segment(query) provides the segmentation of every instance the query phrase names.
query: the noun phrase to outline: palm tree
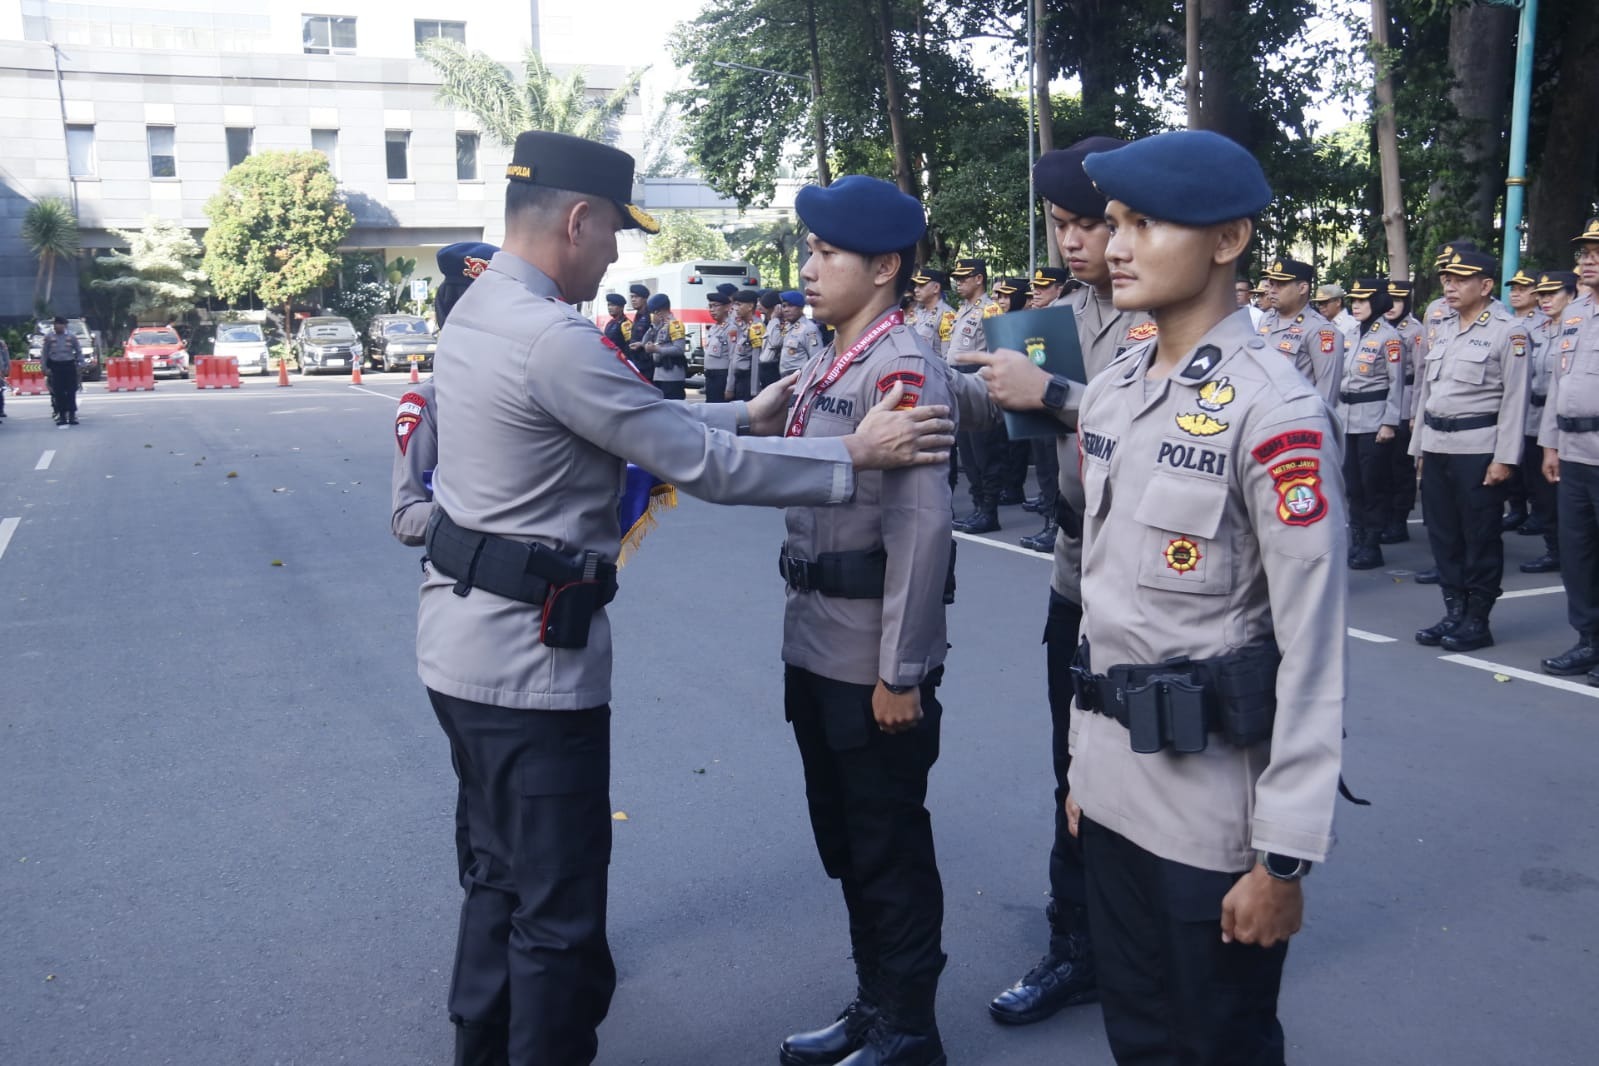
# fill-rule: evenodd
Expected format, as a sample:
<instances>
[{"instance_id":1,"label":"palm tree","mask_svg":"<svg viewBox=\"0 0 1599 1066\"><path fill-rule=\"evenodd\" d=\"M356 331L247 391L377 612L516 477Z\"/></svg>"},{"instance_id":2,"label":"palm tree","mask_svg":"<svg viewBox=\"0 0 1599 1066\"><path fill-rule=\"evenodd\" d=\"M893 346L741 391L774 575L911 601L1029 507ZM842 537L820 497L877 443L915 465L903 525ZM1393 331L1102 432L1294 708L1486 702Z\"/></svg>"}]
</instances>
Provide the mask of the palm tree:
<instances>
[{"instance_id":1,"label":"palm tree","mask_svg":"<svg viewBox=\"0 0 1599 1066\"><path fill-rule=\"evenodd\" d=\"M48 305L52 296L54 275L57 259L74 257L80 246L77 220L70 205L64 199L52 198L38 201L29 207L24 216L21 230L23 238L39 262L34 295L38 303L41 282L43 286L43 304Z\"/></svg>"},{"instance_id":2,"label":"palm tree","mask_svg":"<svg viewBox=\"0 0 1599 1066\"><path fill-rule=\"evenodd\" d=\"M512 147L518 134L530 130L557 132L607 142L612 139L610 124L624 112L628 98L636 93L646 68L634 69L620 86L599 102L588 97L583 68L577 68L563 78L553 74L536 51L529 48L523 57L523 79L519 82L510 70L489 55L447 38L433 38L420 45L419 53L442 78L438 100L477 117L483 132L506 147Z\"/></svg>"}]
</instances>

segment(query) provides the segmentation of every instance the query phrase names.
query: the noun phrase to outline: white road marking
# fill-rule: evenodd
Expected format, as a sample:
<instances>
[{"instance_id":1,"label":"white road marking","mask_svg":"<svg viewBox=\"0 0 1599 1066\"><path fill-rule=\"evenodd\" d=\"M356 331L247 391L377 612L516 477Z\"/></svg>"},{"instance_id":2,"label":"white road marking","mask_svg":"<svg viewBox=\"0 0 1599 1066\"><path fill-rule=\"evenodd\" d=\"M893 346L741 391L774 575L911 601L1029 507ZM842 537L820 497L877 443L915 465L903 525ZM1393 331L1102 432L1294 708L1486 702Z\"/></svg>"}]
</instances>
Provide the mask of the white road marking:
<instances>
[{"instance_id":1,"label":"white road marking","mask_svg":"<svg viewBox=\"0 0 1599 1066\"><path fill-rule=\"evenodd\" d=\"M381 392L361 386L355 385L348 385L349 390L384 399L397 404L400 398L398 395L393 395Z\"/></svg>"},{"instance_id":2,"label":"white road marking","mask_svg":"<svg viewBox=\"0 0 1599 1066\"><path fill-rule=\"evenodd\" d=\"M20 517L11 517L0 520L0 558L2 558L9 545L16 528L20 525Z\"/></svg>"},{"instance_id":3,"label":"white road marking","mask_svg":"<svg viewBox=\"0 0 1599 1066\"><path fill-rule=\"evenodd\" d=\"M41 471L48 470L54 457L56 454L56 450L45 450L35 466L35 471Z\"/></svg>"},{"instance_id":4,"label":"white road marking","mask_svg":"<svg viewBox=\"0 0 1599 1066\"><path fill-rule=\"evenodd\" d=\"M1500 599L1521 598L1553 594L1565 591L1563 585L1518 590L1509 592L1502 592Z\"/></svg>"},{"instance_id":5,"label":"white road marking","mask_svg":"<svg viewBox=\"0 0 1599 1066\"><path fill-rule=\"evenodd\" d=\"M1440 656L1441 661L1454 663L1538 684L1599 699L1599 687L1593 687L1581 682L1541 674L1460 654Z\"/></svg>"},{"instance_id":6,"label":"white road marking","mask_svg":"<svg viewBox=\"0 0 1599 1066\"><path fill-rule=\"evenodd\" d=\"M992 540L982 536L953 531L952 535L959 539L1040 559L1053 560L1052 554L1042 553ZM1351 627L1347 631L1350 637L1374 643L1396 643L1397 639Z\"/></svg>"}]
</instances>

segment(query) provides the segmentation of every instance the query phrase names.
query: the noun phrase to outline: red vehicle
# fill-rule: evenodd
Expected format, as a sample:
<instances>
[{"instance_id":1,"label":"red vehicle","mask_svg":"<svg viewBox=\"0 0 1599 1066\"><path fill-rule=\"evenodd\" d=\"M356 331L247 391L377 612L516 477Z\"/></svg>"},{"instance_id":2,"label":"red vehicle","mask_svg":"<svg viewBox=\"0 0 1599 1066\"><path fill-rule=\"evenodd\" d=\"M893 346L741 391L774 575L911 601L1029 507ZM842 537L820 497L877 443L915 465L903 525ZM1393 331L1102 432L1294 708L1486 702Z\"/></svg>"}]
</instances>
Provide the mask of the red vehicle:
<instances>
[{"instance_id":1,"label":"red vehicle","mask_svg":"<svg viewBox=\"0 0 1599 1066\"><path fill-rule=\"evenodd\" d=\"M132 331L124 347L123 358L150 360L154 376L174 375L186 380L190 375L190 361L185 342L173 327L167 326L138 326Z\"/></svg>"}]
</instances>

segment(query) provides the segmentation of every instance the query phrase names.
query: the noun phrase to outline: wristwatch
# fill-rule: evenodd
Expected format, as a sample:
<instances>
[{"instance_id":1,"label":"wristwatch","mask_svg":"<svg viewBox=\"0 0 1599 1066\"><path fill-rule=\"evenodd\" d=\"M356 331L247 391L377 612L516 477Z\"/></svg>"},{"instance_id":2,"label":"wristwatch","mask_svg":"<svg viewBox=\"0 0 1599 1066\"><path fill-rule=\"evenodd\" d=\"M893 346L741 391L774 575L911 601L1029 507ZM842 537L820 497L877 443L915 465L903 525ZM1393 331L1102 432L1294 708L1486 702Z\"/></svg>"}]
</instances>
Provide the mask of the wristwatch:
<instances>
[{"instance_id":1,"label":"wristwatch","mask_svg":"<svg viewBox=\"0 0 1599 1066\"><path fill-rule=\"evenodd\" d=\"M919 686L913 684L903 685L890 683L886 681L882 681L884 688L892 694L901 695L906 693L918 687Z\"/></svg>"},{"instance_id":2,"label":"wristwatch","mask_svg":"<svg viewBox=\"0 0 1599 1066\"><path fill-rule=\"evenodd\" d=\"M1063 409L1068 398L1070 382L1067 378L1057 375L1052 375L1045 389L1042 402L1046 409L1058 411Z\"/></svg>"},{"instance_id":3,"label":"wristwatch","mask_svg":"<svg viewBox=\"0 0 1599 1066\"><path fill-rule=\"evenodd\" d=\"M1308 874L1313 864L1309 861L1289 856L1262 851L1258 853L1260 863L1271 877L1281 881L1290 882L1298 881Z\"/></svg>"}]
</instances>

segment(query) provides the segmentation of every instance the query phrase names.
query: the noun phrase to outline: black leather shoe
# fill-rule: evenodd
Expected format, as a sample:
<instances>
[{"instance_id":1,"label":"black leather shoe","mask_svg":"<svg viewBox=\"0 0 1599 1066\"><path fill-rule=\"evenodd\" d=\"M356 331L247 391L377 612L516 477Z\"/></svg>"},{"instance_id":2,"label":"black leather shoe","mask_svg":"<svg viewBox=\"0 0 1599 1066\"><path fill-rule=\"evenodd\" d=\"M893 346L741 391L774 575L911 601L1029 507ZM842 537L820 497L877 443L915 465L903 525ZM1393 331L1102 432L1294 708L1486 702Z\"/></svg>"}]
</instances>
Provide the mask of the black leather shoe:
<instances>
[{"instance_id":1,"label":"black leather shoe","mask_svg":"<svg viewBox=\"0 0 1599 1066\"><path fill-rule=\"evenodd\" d=\"M1450 633L1442 637L1441 642L1442 647L1451 652L1465 652L1493 646L1494 642L1486 617L1476 616L1468 616Z\"/></svg>"},{"instance_id":2,"label":"black leather shoe","mask_svg":"<svg viewBox=\"0 0 1599 1066\"><path fill-rule=\"evenodd\" d=\"M864 1046L868 1032L877 1017L876 1007L857 999L847 1006L834 1022L820 1029L791 1035L780 1044L779 1059L786 1066L832 1066Z\"/></svg>"},{"instance_id":3,"label":"black leather shoe","mask_svg":"<svg viewBox=\"0 0 1599 1066\"><path fill-rule=\"evenodd\" d=\"M1541 665L1544 672L1555 676L1569 676L1587 672L1599 666L1599 646L1595 645L1593 638L1584 636L1576 645L1559 655L1543 659Z\"/></svg>"},{"instance_id":4,"label":"black leather shoe","mask_svg":"<svg viewBox=\"0 0 1599 1066\"><path fill-rule=\"evenodd\" d=\"M1353 570L1366 570L1382 568L1385 564L1375 533L1366 532L1362 537L1357 546L1352 549L1348 562L1349 568Z\"/></svg>"},{"instance_id":5,"label":"black leather shoe","mask_svg":"<svg viewBox=\"0 0 1599 1066\"><path fill-rule=\"evenodd\" d=\"M1535 516L1530 516L1527 520L1516 529L1517 534L1524 536L1535 536L1542 535L1547 531L1544 523Z\"/></svg>"},{"instance_id":6,"label":"black leather shoe","mask_svg":"<svg viewBox=\"0 0 1599 1066\"><path fill-rule=\"evenodd\" d=\"M926 1033L914 1033L892 1027L878 1018L868 1032L864 1046L839 1062L839 1066L947 1066L947 1059L936 1027Z\"/></svg>"},{"instance_id":7,"label":"black leather shoe","mask_svg":"<svg viewBox=\"0 0 1599 1066\"><path fill-rule=\"evenodd\" d=\"M76 413L69 415L68 420L68 425L79 425L79 421Z\"/></svg>"},{"instance_id":8,"label":"black leather shoe","mask_svg":"<svg viewBox=\"0 0 1599 1066\"><path fill-rule=\"evenodd\" d=\"M1560 570L1560 560L1552 553L1545 552L1542 556L1519 565L1518 569L1523 573L1536 574L1554 572Z\"/></svg>"},{"instance_id":9,"label":"black leather shoe","mask_svg":"<svg viewBox=\"0 0 1599 1066\"><path fill-rule=\"evenodd\" d=\"M1417 572L1414 578L1415 583L1426 585L1437 585L1440 581L1439 570L1435 567L1424 571Z\"/></svg>"},{"instance_id":10,"label":"black leather shoe","mask_svg":"<svg viewBox=\"0 0 1599 1066\"><path fill-rule=\"evenodd\" d=\"M1024 1025L1047 1019L1066 1007L1098 1000L1098 992L1091 962L1083 959L1058 959L1046 955L1043 960L1013 985L997 996L989 1005L990 1016L997 1022L1009 1025Z\"/></svg>"},{"instance_id":11,"label":"black leather shoe","mask_svg":"<svg viewBox=\"0 0 1599 1066\"><path fill-rule=\"evenodd\" d=\"M1043 498L1040 496L1027 498L1021 505L1023 510L1035 514L1044 514L1044 509Z\"/></svg>"},{"instance_id":12,"label":"black leather shoe","mask_svg":"<svg viewBox=\"0 0 1599 1066\"><path fill-rule=\"evenodd\" d=\"M1432 626L1421 629L1416 632L1414 638L1418 644L1425 646L1438 646L1464 622L1464 601L1459 599L1445 599L1446 615Z\"/></svg>"},{"instance_id":13,"label":"black leather shoe","mask_svg":"<svg viewBox=\"0 0 1599 1066\"><path fill-rule=\"evenodd\" d=\"M1023 491L1016 489L1007 489L1001 491L998 498L998 503L1003 506L1014 506L1024 504L1025 498Z\"/></svg>"},{"instance_id":14,"label":"black leather shoe","mask_svg":"<svg viewBox=\"0 0 1599 1066\"><path fill-rule=\"evenodd\" d=\"M456 1033L454 1066L508 1066L509 1060L508 1045L508 1031L503 1027L460 1021L456 1023Z\"/></svg>"},{"instance_id":15,"label":"black leather shoe","mask_svg":"<svg viewBox=\"0 0 1599 1066\"><path fill-rule=\"evenodd\" d=\"M1402 520L1383 526L1379 536L1379 544L1388 545L1409 542L1408 523Z\"/></svg>"},{"instance_id":16,"label":"black leather shoe","mask_svg":"<svg viewBox=\"0 0 1599 1066\"><path fill-rule=\"evenodd\" d=\"M1038 533L1018 539L1021 546L1040 553L1053 553L1055 548L1057 528L1056 524L1051 520L1046 522L1043 528Z\"/></svg>"},{"instance_id":17,"label":"black leather shoe","mask_svg":"<svg viewBox=\"0 0 1599 1066\"><path fill-rule=\"evenodd\" d=\"M1503 531L1508 532L1517 529L1523 525L1527 519L1526 513L1522 512L1508 512L1503 515L1501 527Z\"/></svg>"},{"instance_id":18,"label":"black leather shoe","mask_svg":"<svg viewBox=\"0 0 1599 1066\"><path fill-rule=\"evenodd\" d=\"M997 531L1001 528L996 512L977 512L966 520L957 521L953 524L953 528L958 531L970 534L979 534Z\"/></svg>"},{"instance_id":19,"label":"black leather shoe","mask_svg":"<svg viewBox=\"0 0 1599 1066\"><path fill-rule=\"evenodd\" d=\"M1586 683L1591 686L1599 687L1599 670L1590 670L1585 676Z\"/></svg>"}]
</instances>

